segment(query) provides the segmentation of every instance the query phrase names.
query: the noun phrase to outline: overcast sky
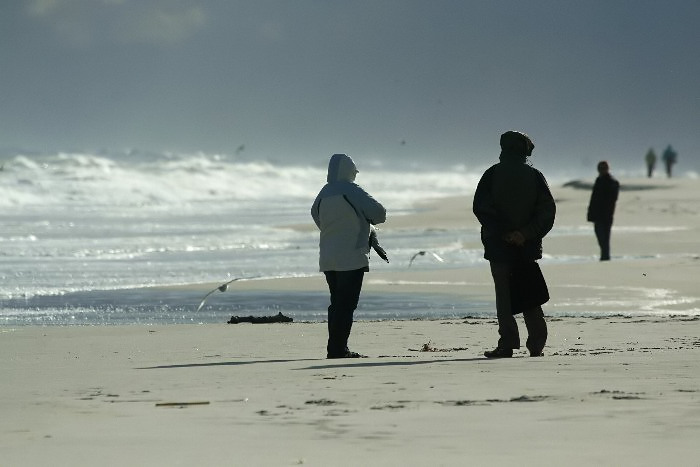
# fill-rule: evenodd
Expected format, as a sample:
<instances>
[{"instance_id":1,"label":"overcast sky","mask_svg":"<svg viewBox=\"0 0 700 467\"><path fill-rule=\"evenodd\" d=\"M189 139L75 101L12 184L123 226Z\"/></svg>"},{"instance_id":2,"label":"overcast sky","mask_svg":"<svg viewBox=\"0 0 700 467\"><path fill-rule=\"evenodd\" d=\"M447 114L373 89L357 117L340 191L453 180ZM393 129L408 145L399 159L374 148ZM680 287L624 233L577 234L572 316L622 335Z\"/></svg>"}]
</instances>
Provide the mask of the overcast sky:
<instances>
[{"instance_id":1,"label":"overcast sky","mask_svg":"<svg viewBox=\"0 0 700 467\"><path fill-rule=\"evenodd\" d=\"M617 165L640 164L649 146L660 152L670 142L679 152L679 169L700 168L700 1L694 0L245 0L1 0L0 5L0 147L42 151L122 149L233 154L242 144L248 157L295 162L327 160L329 153L343 151L359 159L437 161L475 165L497 158L499 133L508 129L523 129L535 140L535 163L589 165L604 157Z\"/></svg>"}]
</instances>

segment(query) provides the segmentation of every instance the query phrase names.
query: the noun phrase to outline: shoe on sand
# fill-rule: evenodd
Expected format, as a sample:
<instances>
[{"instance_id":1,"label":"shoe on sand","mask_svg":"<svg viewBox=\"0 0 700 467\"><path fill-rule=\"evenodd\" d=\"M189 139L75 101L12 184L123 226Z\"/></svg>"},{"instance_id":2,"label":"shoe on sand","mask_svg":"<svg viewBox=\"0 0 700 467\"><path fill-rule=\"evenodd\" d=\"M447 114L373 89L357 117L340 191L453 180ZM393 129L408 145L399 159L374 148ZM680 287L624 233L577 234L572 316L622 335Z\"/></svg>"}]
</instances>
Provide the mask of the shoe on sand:
<instances>
[{"instance_id":1,"label":"shoe on sand","mask_svg":"<svg viewBox=\"0 0 700 467\"><path fill-rule=\"evenodd\" d=\"M512 357L513 353L512 349L506 349L498 347L491 351L485 351L484 354L485 357L491 359L504 358L508 358Z\"/></svg>"},{"instance_id":2,"label":"shoe on sand","mask_svg":"<svg viewBox=\"0 0 700 467\"><path fill-rule=\"evenodd\" d=\"M367 357L356 352L350 351L349 350L341 354L334 355L328 354L327 357L328 359L349 358L365 358Z\"/></svg>"}]
</instances>

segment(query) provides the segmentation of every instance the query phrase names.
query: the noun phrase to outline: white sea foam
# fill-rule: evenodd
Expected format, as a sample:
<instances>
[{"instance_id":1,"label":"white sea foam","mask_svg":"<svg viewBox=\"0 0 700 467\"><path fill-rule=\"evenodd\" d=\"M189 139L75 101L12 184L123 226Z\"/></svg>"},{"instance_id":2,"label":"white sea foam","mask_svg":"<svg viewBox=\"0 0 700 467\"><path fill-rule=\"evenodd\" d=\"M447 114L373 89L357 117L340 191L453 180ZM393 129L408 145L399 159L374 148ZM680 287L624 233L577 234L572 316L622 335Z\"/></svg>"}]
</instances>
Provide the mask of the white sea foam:
<instances>
[{"instance_id":1,"label":"white sea foam","mask_svg":"<svg viewBox=\"0 0 700 467\"><path fill-rule=\"evenodd\" d=\"M119 291L137 287L206 282L218 283L233 277L297 277L317 274L317 232L280 229L280 225L310 223L309 207L326 178L326 167L281 165L264 161L249 161L226 155L151 153L131 152L120 154L61 153L46 155L14 155L0 160L0 214L4 220L0 238L0 323L19 324L43 323L54 324L132 322L190 322L203 319L217 320L232 309L267 311L295 308L306 319L322 319L327 297L322 293L312 296L252 296L243 301L226 302L228 307L212 311L208 318L193 315L189 305L202 297L160 297L147 293L137 296ZM430 198L472 194L484 167L395 167L359 162L358 183L385 205L393 215L409 212L415 203ZM402 230L381 239L389 247L392 263L380 267L395 270L405 269L417 249L435 251L444 261L440 267L463 267L483 262L481 249L467 250L462 245L469 241L478 244L478 230ZM466 311L437 297L410 298L400 303L386 297L368 297L359 313L366 317L392 317L449 316ZM555 230L552 235L580 235L580 226ZM411 264L414 269L435 267L428 258ZM572 257L544 258L548 261L584 261L590 258ZM471 312L489 311L493 304L475 304ZM639 226L634 228L646 232L650 227ZM551 184L558 183L557 177L549 177Z\"/></svg>"},{"instance_id":2,"label":"white sea foam","mask_svg":"<svg viewBox=\"0 0 700 467\"><path fill-rule=\"evenodd\" d=\"M138 157L134 155L109 156L89 154L60 153L55 155L37 156L18 155L4 161L1 175L4 181L0 187L0 207L8 208L37 206L80 207L84 209L98 209L122 207L171 207L203 202L226 202L304 200L312 199L325 181L326 167L276 165L269 162L241 161L231 156L197 154L185 155L162 154ZM377 169L362 171L357 181L380 200L402 208L420 199L472 192L478 179L476 173L471 173L463 168L454 170L416 171Z\"/></svg>"}]
</instances>

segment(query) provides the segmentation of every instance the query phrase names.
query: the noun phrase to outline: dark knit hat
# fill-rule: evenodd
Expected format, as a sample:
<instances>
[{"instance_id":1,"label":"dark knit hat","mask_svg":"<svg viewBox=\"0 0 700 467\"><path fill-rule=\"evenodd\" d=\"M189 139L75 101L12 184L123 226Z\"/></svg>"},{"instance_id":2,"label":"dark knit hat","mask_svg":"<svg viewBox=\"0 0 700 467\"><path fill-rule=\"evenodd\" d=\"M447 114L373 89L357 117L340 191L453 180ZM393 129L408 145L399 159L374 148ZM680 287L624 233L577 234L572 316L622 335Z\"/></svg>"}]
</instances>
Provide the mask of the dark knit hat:
<instances>
[{"instance_id":1,"label":"dark knit hat","mask_svg":"<svg viewBox=\"0 0 700 467\"><path fill-rule=\"evenodd\" d=\"M534 144L527 134L520 132L511 130L504 133L500 136L500 146L503 154L528 157L530 156L534 148Z\"/></svg>"}]
</instances>

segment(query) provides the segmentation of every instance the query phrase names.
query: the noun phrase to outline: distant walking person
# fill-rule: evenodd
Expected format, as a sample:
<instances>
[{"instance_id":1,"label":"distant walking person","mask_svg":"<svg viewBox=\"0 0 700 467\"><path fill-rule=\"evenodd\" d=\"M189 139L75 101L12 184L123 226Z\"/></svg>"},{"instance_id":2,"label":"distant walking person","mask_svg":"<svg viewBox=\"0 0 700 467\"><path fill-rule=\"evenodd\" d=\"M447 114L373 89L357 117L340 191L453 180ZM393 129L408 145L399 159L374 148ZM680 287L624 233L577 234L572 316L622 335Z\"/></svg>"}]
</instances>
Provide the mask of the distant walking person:
<instances>
[{"instance_id":1,"label":"distant walking person","mask_svg":"<svg viewBox=\"0 0 700 467\"><path fill-rule=\"evenodd\" d=\"M653 149L654 148L650 148L645 157L646 164L647 168L647 172L648 178L652 178L654 169L656 163L657 157Z\"/></svg>"},{"instance_id":2,"label":"distant walking person","mask_svg":"<svg viewBox=\"0 0 700 467\"><path fill-rule=\"evenodd\" d=\"M358 171L352 159L345 154L335 154L330 158L327 176L327 183L318 194L311 208L311 214L315 223L320 230L320 251L319 262L320 270L324 272L330 293L330 305L328 309L328 331L327 358L357 358L362 356L348 349L348 341L353 321L353 314L358 304L361 291L364 273L369 270L369 255L372 225L382 223L386 220L386 211L383 206L354 182Z\"/></svg>"},{"instance_id":3,"label":"distant walking person","mask_svg":"<svg viewBox=\"0 0 700 467\"><path fill-rule=\"evenodd\" d=\"M526 134L515 131L508 131L500 136L500 162L486 170L478 183L473 200L473 211L481 225L481 237L484 248L484 258L489 261L495 288L499 338L496 349L483 353L488 358L503 358L512 357L514 349L520 348L520 339L515 314L522 312L528 332L526 346L532 356L540 356L547 340L547 327L541 305L549 299L545 281L536 260L542 258L542 240L553 226L556 212L555 203L543 174L528 164L527 158L531 156L534 145Z\"/></svg>"},{"instance_id":4,"label":"distant walking person","mask_svg":"<svg viewBox=\"0 0 700 467\"><path fill-rule=\"evenodd\" d=\"M672 177L672 169L677 160L677 154L669 144L662 156L665 165L667 177L670 178Z\"/></svg>"},{"instance_id":5,"label":"distant walking person","mask_svg":"<svg viewBox=\"0 0 700 467\"><path fill-rule=\"evenodd\" d=\"M610 260L610 239L614 213L619 191L619 182L611 176L609 165L606 161L599 161L597 168L599 174L594 184L587 212L587 220L594 223L594 229L597 240L600 247L600 260L605 261Z\"/></svg>"}]
</instances>

